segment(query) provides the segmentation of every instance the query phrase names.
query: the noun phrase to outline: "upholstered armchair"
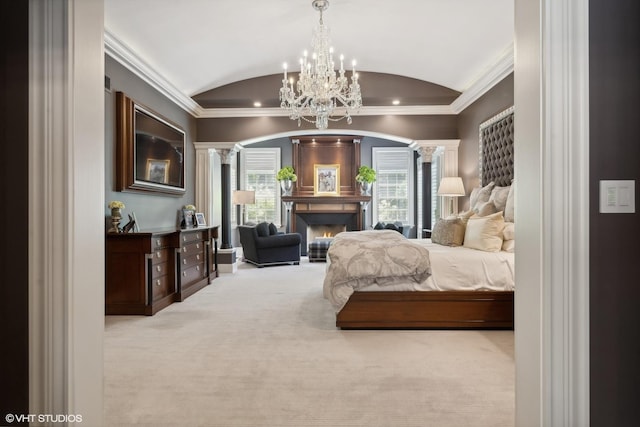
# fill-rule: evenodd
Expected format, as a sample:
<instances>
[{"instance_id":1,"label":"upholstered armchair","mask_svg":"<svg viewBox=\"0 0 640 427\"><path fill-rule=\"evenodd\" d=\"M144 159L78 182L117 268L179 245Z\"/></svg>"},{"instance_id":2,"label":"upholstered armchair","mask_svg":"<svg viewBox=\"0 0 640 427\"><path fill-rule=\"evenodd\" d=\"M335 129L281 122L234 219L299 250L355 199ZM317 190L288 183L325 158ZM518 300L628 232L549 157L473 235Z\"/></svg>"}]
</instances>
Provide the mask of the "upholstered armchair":
<instances>
[{"instance_id":1,"label":"upholstered armchair","mask_svg":"<svg viewBox=\"0 0 640 427\"><path fill-rule=\"evenodd\" d=\"M239 225L238 228L245 261L249 262L259 267L263 267L267 265L284 264L288 263L298 265L300 261L300 255L301 235L298 233L279 233L274 225L264 222L256 225Z\"/></svg>"}]
</instances>

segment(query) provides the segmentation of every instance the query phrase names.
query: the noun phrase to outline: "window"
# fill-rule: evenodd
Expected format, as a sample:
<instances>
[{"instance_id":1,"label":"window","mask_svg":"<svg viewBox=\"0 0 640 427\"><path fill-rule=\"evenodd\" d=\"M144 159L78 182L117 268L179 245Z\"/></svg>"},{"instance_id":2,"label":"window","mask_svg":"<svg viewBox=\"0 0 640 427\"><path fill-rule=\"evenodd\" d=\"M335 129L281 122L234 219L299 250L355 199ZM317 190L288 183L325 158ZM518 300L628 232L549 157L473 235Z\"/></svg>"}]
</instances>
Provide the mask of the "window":
<instances>
[{"instance_id":1,"label":"window","mask_svg":"<svg viewBox=\"0 0 640 427\"><path fill-rule=\"evenodd\" d=\"M246 221L251 222L258 223L263 221L272 222L278 225L281 223L280 194L278 181L276 179L276 173L280 168L280 148L246 148L240 151L240 189L255 191L255 204L245 206L246 212Z\"/></svg>"},{"instance_id":2,"label":"window","mask_svg":"<svg viewBox=\"0 0 640 427\"><path fill-rule=\"evenodd\" d=\"M374 221L387 222L401 222L405 224L414 224L413 206L414 202L413 197L413 169L414 165L413 150L409 148L393 148L373 147L373 167L377 173L377 178L374 185L373 210Z\"/></svg>"}]
</instances>

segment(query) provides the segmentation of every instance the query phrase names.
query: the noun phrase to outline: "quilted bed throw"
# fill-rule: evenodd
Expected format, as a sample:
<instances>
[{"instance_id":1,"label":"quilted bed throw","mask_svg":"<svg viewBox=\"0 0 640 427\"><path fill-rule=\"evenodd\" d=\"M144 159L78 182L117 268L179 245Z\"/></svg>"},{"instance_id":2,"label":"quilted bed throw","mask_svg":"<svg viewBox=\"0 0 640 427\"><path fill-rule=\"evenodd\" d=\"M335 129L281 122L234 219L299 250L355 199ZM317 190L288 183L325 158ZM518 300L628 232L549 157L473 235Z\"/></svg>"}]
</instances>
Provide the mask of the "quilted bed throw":
<instances>
[{"instance_id":1,"label":"quilted bed throw","mask_svg":"<svg viewBox=\"0 0 640 427\"><path fill-rule=\"evenodd\" d=\"M329 286L338 287L347 286L355 290L373 284L384 286L392 285L399 281L413 281L419 283L427 279L431 274L431 268L428 249L418 245L410 243L404 236L394 230L370 230L366 231L348 232L339 233L332 242L327 253L330 262L325 279L325 288Z\"/></svg>"}]
</instances>

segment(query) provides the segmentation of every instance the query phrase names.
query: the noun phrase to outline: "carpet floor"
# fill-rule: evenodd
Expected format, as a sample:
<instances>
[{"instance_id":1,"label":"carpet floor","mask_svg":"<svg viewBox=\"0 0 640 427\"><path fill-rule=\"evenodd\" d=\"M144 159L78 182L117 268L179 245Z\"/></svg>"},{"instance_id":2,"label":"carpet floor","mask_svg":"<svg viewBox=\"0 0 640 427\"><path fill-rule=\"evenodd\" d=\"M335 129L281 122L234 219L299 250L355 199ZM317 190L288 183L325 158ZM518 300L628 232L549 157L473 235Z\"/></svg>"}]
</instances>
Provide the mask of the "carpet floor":
<instances>
[{"instance_id":1,"label":"carpet floor","mask_svg":"<svg viewBox=\"0 0 640 427\"><path fill-rule=\"evenodd\" d=\"M107 316L105 322L105 426L260 427L264 426L327 427L377 426L392 427L494 427L514 425L514 348L513 331L342 331L335 328L335 312L321 294L325 263L310 263L304 258L299 266L280 266L261 269L242 263L236 274L223 274L210 285L181 303L175 303L153 316Z\"/></svg>"}]
</instances>

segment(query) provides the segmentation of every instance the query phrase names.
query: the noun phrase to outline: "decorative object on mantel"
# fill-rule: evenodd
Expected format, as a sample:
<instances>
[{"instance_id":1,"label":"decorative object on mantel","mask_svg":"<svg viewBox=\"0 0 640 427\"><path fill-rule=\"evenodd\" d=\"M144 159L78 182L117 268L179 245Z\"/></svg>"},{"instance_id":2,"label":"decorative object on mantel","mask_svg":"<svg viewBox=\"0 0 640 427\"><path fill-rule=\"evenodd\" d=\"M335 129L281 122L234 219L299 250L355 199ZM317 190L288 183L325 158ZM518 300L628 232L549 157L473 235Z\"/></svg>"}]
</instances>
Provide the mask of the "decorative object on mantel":
<instances>
[{"instance_id":1,"label":"decorative object on mantel","mask_svg":"<svg viewBox=\"0 0 640 427\"><path fill-rule=\"evenodd\" d=\"M255 204L255 190L237 190L233 192L232 200L234 205L241 205L241 224L246 224L246 215L245 204Z\"/></svg>"},{"instance_id":2,"label":"decorative object on mantel","mask_svg":"<svg viewBox=\"0 0 640 427\"><path fill-rule=\"evenodd\" d=\"M196 208L193 204L188 204L183 206L182 213L181 228L184 229L192 228L197 225L195 221L195 216Z\"/></svg>"},{"instance_id":3,"label":"decorative object on mantel","mask_svg":"<svg viewBox=\"0 0 640 427\"><path fill-rule=\"evenodd\" d=\"M297 181L297 176L293 167L291 166L285 166L278 171L276 175L276 180L279 180L283 196L291 196L293 186L293 182Z\"/></svg>"},{"instance_id":4,"label":"decorative object on mantel","mask_svg":"<svg viewBox=\"0 0 640 427\"><path fill-rule=\"evenodd\" d=\"M463 196L465 195L464 184L463 186L462 178L458 177L443 177L440 183L437 194L440 196L448 197L450 198L449 209L449 214L454 214L453 205L453 198Z\"/></svg>"},{"instance_id":5,"label":"decorative object on mantel","mask_svg":"<svg viewBox=\"0 0 640 427\"><path fill-rule=\"evenodd\" d=\"M294 79L287 80L287 63L284 64L284 75L280 92L281 108L289 110L290 119L298 121L298 127L301 123L301 119L314 124L319 130L327 129L329 121L338 121L346 118L348 125L352 123L351 113L358 111L362 106L362 98L357 74L355 70L356 60L352 61L351 84L345 75L344 65L344 56L340 55L340 67L336 76L329 28L323 23L323 13L329 6L329 0L313 0L312 7L321 14L318 27L314 30L312 42L312 53L309 59L306 49L300 61L300 72L298 81L294 90Z\"/></svg>"},{"instance_id":6,"label":"decorative object on mantel","mask_svg":"<svg viewBox=\"0 0 640 427\"><path fill-rule=\"evenodd\" d=\"M120 201L111 201L108 205L109 209L111 209L111 228L107 231L110 233L119 233L120 231L119 224L122 217L122 211L125 207L124 203Z\"/></svg>"},{"instance_id":7,"label":"decorative object on mantel","mask_svg":"<svg viewBox=\"0 0 640 427\"><path fill-rule=\"evenodd\" d=\"M376 180L376 171L373 169L363 164L358 170L358 174L356 175L355 180L359 183L360 189L362 195L371 195L371 191L372 185Z\"/></svg>"},{"instance_id":8,"label":"decorative object on mantel","mask_svg":"<svg viewBox=\"0 0 640 427\"><path fill-rule=\"evenodd\" d=\"M314 164L314 196L340 196L340 164Z\"/></svg>"}]
</instances>

